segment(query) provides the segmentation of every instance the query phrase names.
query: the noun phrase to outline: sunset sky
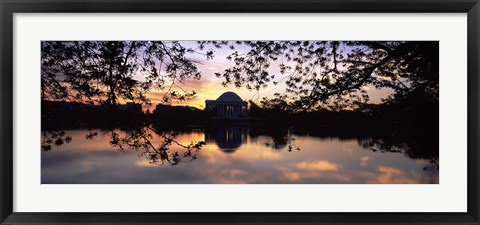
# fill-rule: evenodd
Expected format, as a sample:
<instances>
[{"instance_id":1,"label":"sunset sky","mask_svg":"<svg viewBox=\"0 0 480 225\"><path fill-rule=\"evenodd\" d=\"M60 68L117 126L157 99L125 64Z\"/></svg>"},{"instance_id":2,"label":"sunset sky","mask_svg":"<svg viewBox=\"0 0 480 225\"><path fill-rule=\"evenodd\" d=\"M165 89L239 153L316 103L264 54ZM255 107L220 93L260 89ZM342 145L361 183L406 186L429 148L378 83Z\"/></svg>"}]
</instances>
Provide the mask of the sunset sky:
<instances>
[{"instance_id":1,"label":"sunset sky","mask_svg":"<svg viewBox=\"0 0 480 225\"><path fill-rule=\"evenodd\" d=\"M244 46L237 46L235 50L231 50L228 46L219 49L215 49L215 57L211 60L206 60L202 55L192 55L188 57L201 63L196 65L202 76L200 80L188 79L181 85L183 89L190 91L195 90L197 94L195 99L187 102L173 102L172 105L188 105L203 109L205 106L205 100L214 100L223 93L227 91L233 91L246 101L251 100L255 102L259 101L264 97L272 98L274 93L284 93L286 88L285 79L281 79L288 75L280 74L277 64L273 62L269 68L269 72L276 75L274 81L278 81L278 85L274 85L271 80L267 88L263 88L258 91L254 90L249 90L244 87L236 88L233 84L225 87L221 84L224 79L223 77L217 78L215 75L216 71L220 73L234 64L225 57L236 51L240 53L248 51L248 47ZM393 92L389 89L383 89L379 90L372 86L365 86L363 87L369 94L371 103L380 103L381 99L386 97ZM159 90L151 90L148 95L152 104L149 110L153 110L158 103L162 102L162 98L165 93ZM181 44L186 47L196 47L196 41L181 41Z\"/></svg>"}]
</instances>

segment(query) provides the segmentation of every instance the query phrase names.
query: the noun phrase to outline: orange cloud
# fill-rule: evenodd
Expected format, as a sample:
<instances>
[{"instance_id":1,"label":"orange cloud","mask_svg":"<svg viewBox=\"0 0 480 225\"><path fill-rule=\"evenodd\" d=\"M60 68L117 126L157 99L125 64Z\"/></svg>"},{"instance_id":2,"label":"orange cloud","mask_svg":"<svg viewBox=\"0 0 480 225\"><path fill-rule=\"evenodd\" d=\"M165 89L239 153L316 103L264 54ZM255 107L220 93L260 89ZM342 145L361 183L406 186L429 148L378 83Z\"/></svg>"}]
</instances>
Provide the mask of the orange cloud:
<instances>
[{"instance_id":1,"label":"orange cloud","mask_svg":"<svg viewBox=\"0 0 480 225\"><path fill-rule=\"evenodd\" d=\"M216 144L212 143L207 143L201 150L198 155L201 158L207 162L212 164L218 162L229 159L232 159L238 161L246 162L254 160L269 160L273 161L280 160L284 157L281 153L273 151L266 147L261 147L247 142L243 144L238 148L234 154L228 154L222 151Z\"/></svg>"},{"instance_id":2,"label":"orange cloud","mask_svg":"<svg viewBox=\"0 0 480 225\"><path fill-rule=\"evenodd\" d=\"M390 167L382 166L380 166L376 169L381 173L373 180L371 180L367 183L371 183L392 184L408 184L417 183L418 178L419 178L417 174L411 174L409 175L402 171L398 169Z\"/></svg>"},{"instance_id":3,"label":"orange cloud","mask_svg":"<svg viewBox=\"0 0 480 225\"><path fill-rule=\"evenodd\" d=\"M360 161L361 166L365 167L367 164L367 162L371 159L367 156L365 156L361 158Z\"/></svg>"},{"instance_id":4,"label":"orange cloud","mask_svg":"<svg viewBox=\"0 0 480 225\"><path fill-rule=\"evenodd\" d=\"M286 172L284 175L285 179L289 181L298 181L302 179L302 177L299 173L293 172Z\"/></svg>"},{"instance_id":5,"label":"orange cloud","mask_svg":"<svg viewBox=\"0 0 480 225\"><path fill-rule=\"evenodd\" d=\"M310 162L302 162L297 164L297 168L304 170L315 171L340 171L338 170L342 167L340 165L324 160L318 160L320 161Z\"/></svg>"}]
</instances>

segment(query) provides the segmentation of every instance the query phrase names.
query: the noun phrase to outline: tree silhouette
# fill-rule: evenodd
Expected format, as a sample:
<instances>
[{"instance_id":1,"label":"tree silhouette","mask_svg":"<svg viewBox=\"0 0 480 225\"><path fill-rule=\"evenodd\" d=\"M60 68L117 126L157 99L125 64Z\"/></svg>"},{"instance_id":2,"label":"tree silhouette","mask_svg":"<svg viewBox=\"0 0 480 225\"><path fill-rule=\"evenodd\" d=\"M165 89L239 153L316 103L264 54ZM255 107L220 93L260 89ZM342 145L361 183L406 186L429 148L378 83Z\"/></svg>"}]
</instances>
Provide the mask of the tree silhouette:
<instances>
[{"instance_id":1,"label":"tree silhouette","mask_svg":"<svg viewBox=\"0 0 480 225\"><path fill-rule=\"evenodd\" d=\"M431 96L438 99L438 42L418 42L414 41L402 42L383 42L371 41L367 42L355 41L244 41L227 43L233 50L237 45L250 48L247 52L234 52L227 57L235 65L215 75L225 78L224 85L233 84L237 87L245 87L249 89L258 90L267 86L271 83L276 84L285 79L287 86L285 93L277 93L273 99L263 99L271 102L269 106L276 105L295 111L310 110L326 108L335 110L347 108L357 108L368 101L369 97L364 87L370 85L376 88L390 88L397 92L407 92L420 88L427 90ZM269 69L276 66L280 74L272 74Z\"/></svg>"},{"instance_id":2,"label":"tree silhouette","mask_svg":"<svg viewBox=\"0 0 480 225\"><path fill-rule=\"evenodd\" d=\"M197 159L196 153L201 150L206 143L203 141L198 141L187 144L180 143L176 139L179 133L172 131L161 131L156 129L149 125L139 125L134 128L127 130L110 129L104 132L108 137L109 144L113 147L121 151L131 150L139 152L139 157L145 157L150 164L161 165L167 163L171 165L177 165ZM54 146L58 147L64 144L68 144L72 141L72 137L67 135L65 131L42 131L42 138L41 149L44 153L52 150ZM85 141L95 141L94 139L98 136L98 132L94 132L90 130L85 134ZM169 149L173 146L180 147L180 151L172 151ZM157 145L154 141L161 141Z\"/></svg>"},{"instance_id":3,"label":"tree silhouette","mask_svg":"<svg viewBox=\"0 0 480 225\"><path fill-rule=\"evenodd\" d=\"M199 41L196 48L188 48L175 41L81 41L59 42L44 41L42 45L42 99L64 100L117 105L119 100L137 103L148 103L148 98L144 95L152 88L164 91L163 100L188 100L195 96L195 90L184 90L177 84L188 78L200 79L201 74L197 69L195 60L187 58L192 54L201 54L207 59L213 59L213 50L204 50L209 46L215 48L230 47L233 53L227 56L235 65L215 74L225 79L222 84L256 90L285 81L287 87L284 93L276 93L273 99L263 99L266 107L279 107L294 111L311 110L328 108L333 110L358 108L369 101L369 97L365 87L390 88L403 95L418 89L423 89L429 98L438 99L438 42L418 41L392 41L388 42L372 41ZM234 49L240 46L248 51L239 52ZM274 66L281 74L273 74L271 70Z\"/></svg>"},{"instance_id":4,"label":"tree silhouette","mask_svg":"<svg viewBox=\"0 0 480 225\"><path fill-rule=\"evenodd\" d=\"M200 79L201 75L197 69L195 61L187 58L187 54L204 54L208 60L213 57L213 51L199 52L197 48L187 48L175 41L170 42L162 41L45 41L41 43L42 55L42 67L41 71L42 81L42 100L65 100L93 104L105 104L117 107L119 101L136 103L141 104L149 102L145 94L152 88L164 91L164 101L174 100L186 100L195 96L195 91L182 90L176 83L189 78Z\"/></svg>"},{"instance_id":5,"label":"tree silhouette","mask_svg":"<svg viewBox=\"0 0 480 225\"><path fill-rule=\"evenodd\" d=\"M160 131L148 125L140 126L129 132L125 132L122 134L113 130L108 131L109 135L109 142L112 146L117 148L122 151L127 150L134 150L139 152L139 156L143 156L148 160L150 164L162 165L166 163L173 165L177 165L181 163L188 162L197 159L196 153L206 144L204 141L192 142L186 145L178 142L176 140L178 133L171 131ZM185 150L181 152L177 151L173 152L169 150L172 145L175 145ZM152 141L155 140L161 140L161 143L155 145ZM161 138L154 138L154 135L157 135Z\"/></svg>"},{"instance_id":6,"label":"tree silhouette","mask_svg":"<svg viewBox=\"0 0 480 225\"><path fill-rule=\"evenodd\" d=\"M41 146L41 151L47 152L51 150L52 150L52 145L56 146L60 146L64 144L65 143L69 143L72 141L72 137L67 135L64 131L42 131Z\"/></svg>"},{"instance_id":7,"label":"tree silhouette","mask_svg":"<svg viewBox=\"0 0 480 225\"><path fill-rule=\"evenodd\" d=\"M149 104L148 93L154 89L163 92L163 102L190 100L196 96L195 90L186 90L178 84L188 79L201 79L201 74L197 67L198 62L190 56L199 55L208 60L214 57L213 48L229 47L233 52L226 57L233 65L214 74L223 79L223 85L232 85L257 91L284 81L286 85L284 92L276 93L270 98L265 98L257 104L250 102L251 116L263 118L272 124L278 124L282 133L273 136L273 143L265 143L274 148L281 148L290 142L285 134L310 124L309 128L318 129L319 118L334 110L339 119L350 118L346 123L354 124L350 121L375 118L380 121L395 119L397 124L407 124L415 128L407 131L430 142L421 145L438 142L438 130L439 72L439 42L419 41L203 41L195 43L194 47L186 47L182 42L174 41L43 41L41 45L41 82L42 100L74 102L90 105L106 105L113 110L123 103ZM178 143L174 132L154 128L149 122L164 123L169 120L159 116L157 112L147 114L155 119L143 121L147 117L143 115L132 114L133 131L121 135L109 126L110 144L122 150L127 149L137 150L151 162L160 164L167 163L174 165L197 158L194 152L204 146L201 142L185 145ZM52 144L59 145L70 142L72 138L59 131L43 131L42 151L51 151ZM110 116L110 111L103 111L102 107L87 107L80 105L83 111L75 110L68 111L67 117L77 116L83 118L97 114L101 117L86 121L96 123ZM390 88L394 92L379 105L368 104L369 97L366 87ZM57 111L42 110L42 122L54 123L68 106L60 104ZM432 145L433 151L425 151L415 147L409 154L426 158L438 158L438 145ZM395 152L401 141L368 142L385 151ZM183 118L190 117L197 120L202 117L188 111L184 114L171 110L171 114ZM186 151L182 153L168 151L171 145L183 147ZM153 134L157 134L163 142L156 145L151 142ZM351 109L363 112L361 116L346 114ZM306 113L312 112L310 122L304 122ZM93 139L96 133L86 134L86 139ZM288 150L297 149L294 144ZM175 121L171 121L174 126L179 124ZM418 124L427 124L419 128Z\"/></svg>"}]
</instances>

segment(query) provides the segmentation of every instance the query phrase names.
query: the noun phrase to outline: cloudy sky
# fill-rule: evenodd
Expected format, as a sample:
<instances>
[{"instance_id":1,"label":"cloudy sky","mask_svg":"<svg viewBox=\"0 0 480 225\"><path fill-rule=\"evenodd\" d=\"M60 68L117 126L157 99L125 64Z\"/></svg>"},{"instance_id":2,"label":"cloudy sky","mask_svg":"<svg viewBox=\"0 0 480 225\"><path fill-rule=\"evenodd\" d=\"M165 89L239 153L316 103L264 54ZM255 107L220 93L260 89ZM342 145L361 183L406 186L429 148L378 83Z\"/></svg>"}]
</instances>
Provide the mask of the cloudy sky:
<instances>
[{"instance_id":1,"label":"cloudy sky","mask_svg":"<svg viewBox=\"0 0 480 225\"><path fill-rule=\"evenodd\" d=\"M234 64L225 57L236 51L240 53L248 51L248 47L244 46L237 47L232 51L227 45L222 48L215 50L215 57L211 60L206 60L202 55L192 55L188 57L201 63L196 65L202 76L200 80L189 79L181 84L182 89L190 91L195 90L197 94L195 99L187 102L181 102L171 103L174 105L188 105L203 109L205 106L205 100L214 100L223 93L227 91L232 91L236 93L243 99L247 101L251 100L255 102L259 101L264 97L273 97L273 93L284 93L286 86L284 77L288 75L281 75L276 63L271 63L269 72L276 75L274 80L270 82L267 88L263 88L258 91L254 90L249 90L245 87L237 88L234 85L222 86L223 77L217 78L215 75L216 72L220 73ZM367 90L370 96L370 103L379 103L381 99L387 97L392 91L388 89L377 90L372 86L366 86L362 88ZM152 110L156 104L161 102L165 93L159 90L152 90L148 95L152 103ZM187 47L196 47L196 41L182 41L181 44ZM273 81L278 81L277 85L273 85Z\"/></svg>"}]
</instances>

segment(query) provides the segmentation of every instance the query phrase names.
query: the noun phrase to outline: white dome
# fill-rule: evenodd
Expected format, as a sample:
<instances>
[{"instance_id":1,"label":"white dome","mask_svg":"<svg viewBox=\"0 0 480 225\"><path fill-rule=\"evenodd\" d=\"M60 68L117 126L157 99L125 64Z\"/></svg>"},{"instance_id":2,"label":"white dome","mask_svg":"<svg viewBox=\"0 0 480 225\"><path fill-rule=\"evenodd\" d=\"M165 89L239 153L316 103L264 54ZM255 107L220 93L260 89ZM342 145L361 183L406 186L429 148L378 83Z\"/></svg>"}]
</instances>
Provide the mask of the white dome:
<instances>
[{"instance_id":1,"label":"white dome","mask_svg":"<svg viewBox=\"0 0 480 225\"><path fill-rule=\"evenodd\" d=\"M217 101L234 102L243 102L242 100L236 93L232 92L226 92L217 98Z\"/></svg>"}]
</instances>

